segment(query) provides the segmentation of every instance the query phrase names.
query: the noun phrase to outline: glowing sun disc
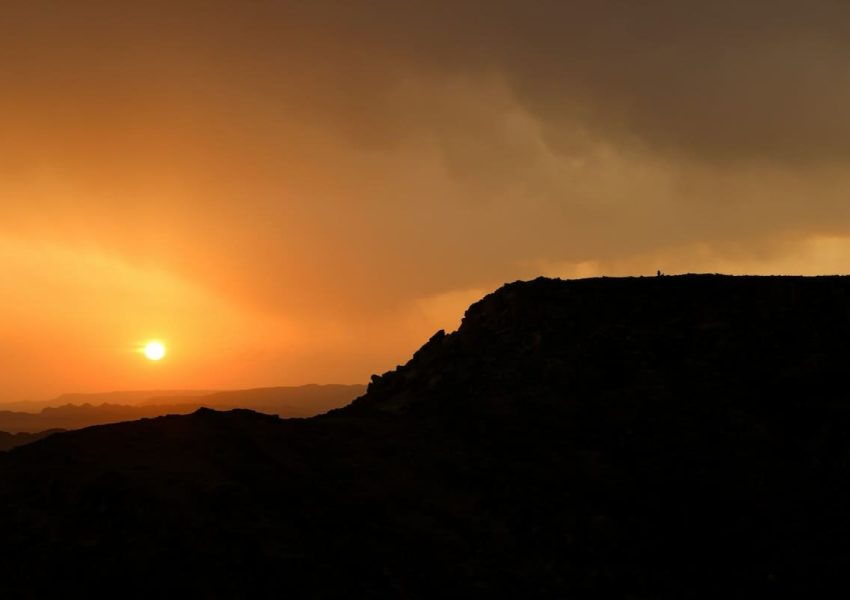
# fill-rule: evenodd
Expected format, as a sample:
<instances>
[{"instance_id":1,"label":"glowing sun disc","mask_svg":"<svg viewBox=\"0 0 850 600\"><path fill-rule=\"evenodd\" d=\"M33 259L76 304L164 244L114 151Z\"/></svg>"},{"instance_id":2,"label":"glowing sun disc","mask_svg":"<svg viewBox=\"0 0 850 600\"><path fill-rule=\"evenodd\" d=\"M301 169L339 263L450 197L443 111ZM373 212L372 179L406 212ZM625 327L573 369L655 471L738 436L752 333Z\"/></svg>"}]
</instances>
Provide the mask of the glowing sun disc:
<instances>
[{"instance_id":1,"label":"glowing sun disc","mask_svg":"<svg viewBox=\"0 0 850 600\"><path fill-rule=\"evenodd\" d=\"M151 341L145 345L143 352L146 358L153 361L159 361L165 356L166 352L165 346L160 341Z\"/></svg>"}]
</instances>

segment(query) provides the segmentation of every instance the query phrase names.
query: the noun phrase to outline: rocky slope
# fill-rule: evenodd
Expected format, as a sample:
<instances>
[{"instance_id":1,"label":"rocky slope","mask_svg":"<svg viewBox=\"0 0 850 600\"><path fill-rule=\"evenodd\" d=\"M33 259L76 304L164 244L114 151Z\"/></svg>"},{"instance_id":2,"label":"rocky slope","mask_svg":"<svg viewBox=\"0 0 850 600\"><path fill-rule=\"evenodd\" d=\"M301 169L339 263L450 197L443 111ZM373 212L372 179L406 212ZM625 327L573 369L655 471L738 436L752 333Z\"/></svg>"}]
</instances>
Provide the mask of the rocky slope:
<instances>
[{"instance_id":1,"label":"rocky slope","mask_svg":"<svg viewBox=\"0 0 850 600\"><path fill-rule=\"evenodd\" d=\"M366 394L347 407L313 419L285 420L248 411L216 412L211 410L59 434L0 455L0 588L23 595L88 590L140 596L160 593L214 596L379 597L417 598L494 595L521 597L638 598L813 596L833 585L847 591L845 574L850 555L850 411L846 367L850 362L850 278L683 276L639 279L541 280L507 285L471 307L457 333L435 335L407 364L374 380Z\"/></svg>"}]
</instances>

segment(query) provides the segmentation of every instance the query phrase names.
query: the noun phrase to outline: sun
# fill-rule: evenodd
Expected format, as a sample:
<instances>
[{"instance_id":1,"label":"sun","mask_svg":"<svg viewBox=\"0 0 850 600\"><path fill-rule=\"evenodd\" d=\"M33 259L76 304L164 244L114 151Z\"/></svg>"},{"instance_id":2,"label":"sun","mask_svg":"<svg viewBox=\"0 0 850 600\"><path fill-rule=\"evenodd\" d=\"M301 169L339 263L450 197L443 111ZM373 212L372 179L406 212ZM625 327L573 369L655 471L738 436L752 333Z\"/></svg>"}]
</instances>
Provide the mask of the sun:
<instances>
[{"instance_id":1,"label":"sun","mask_svg":"<svg viewBox=\"0 0 850 600\"><path fill-rule=\"evenodd\" d=\"M154 340L147 343L144 348L143 352L146 358L152 361L159 361L166 355L166 348L162 342Z\"/></svg>"}]
</instances>

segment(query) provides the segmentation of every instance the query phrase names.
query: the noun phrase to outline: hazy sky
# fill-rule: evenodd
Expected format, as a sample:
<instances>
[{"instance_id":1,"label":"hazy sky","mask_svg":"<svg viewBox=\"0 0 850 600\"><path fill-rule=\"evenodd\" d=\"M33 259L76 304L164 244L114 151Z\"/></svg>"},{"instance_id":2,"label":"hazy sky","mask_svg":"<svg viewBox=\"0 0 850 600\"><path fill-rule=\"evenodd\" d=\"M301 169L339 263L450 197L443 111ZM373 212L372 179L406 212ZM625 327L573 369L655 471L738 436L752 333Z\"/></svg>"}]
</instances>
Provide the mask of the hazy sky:
<instances>
[{"instance_id":1,"label":"hazy sky","mask_svg":"<svg viewBox=\"0 0 850 600\"><path fill-rule=\"evenodd\" d=\"M437 328L455 328L465 305L506 281L529 277L698 271L793 273L847 272L850 259L850 4L844 1L538 1L518 0L234 1L6 0L0 11L0 399L40 398L65 391L166 387L240 387L314 382L360 382L403 361ZM153 365L134 350L150 337L166 340L170 355Z\"/></svg>"}]
</instances>

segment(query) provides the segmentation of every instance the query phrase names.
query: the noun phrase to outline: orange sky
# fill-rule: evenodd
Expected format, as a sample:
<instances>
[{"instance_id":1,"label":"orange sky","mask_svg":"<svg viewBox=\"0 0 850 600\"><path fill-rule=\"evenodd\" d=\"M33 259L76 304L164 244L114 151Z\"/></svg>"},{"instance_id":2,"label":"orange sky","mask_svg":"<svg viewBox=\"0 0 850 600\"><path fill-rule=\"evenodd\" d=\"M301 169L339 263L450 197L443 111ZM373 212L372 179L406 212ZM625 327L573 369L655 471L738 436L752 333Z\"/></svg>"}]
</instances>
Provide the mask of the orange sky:
<instances>
[{"instance_id":1,"label":"orange sky","mask_svg":"<svg viewBox=\"0 0 850 600\"><path fill-rule=\"evenodd\" d=\"M455 327L466 305L503 282L540 275L651 274L656 270L785 273L845 273L850 260L850 144L849 6L839 2L650 1L643 3L476 1L221 2L19 1L3 2L0 42L0 400L38 399L68 391L177 387L226 388L314 382L360 382L405 360L435 329ZM154 336L168 342L169 356L154 365L133 350Z\"/></svg>"}]
</instances>

